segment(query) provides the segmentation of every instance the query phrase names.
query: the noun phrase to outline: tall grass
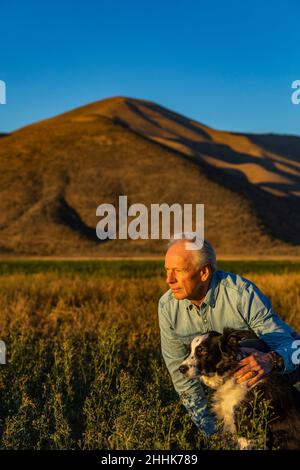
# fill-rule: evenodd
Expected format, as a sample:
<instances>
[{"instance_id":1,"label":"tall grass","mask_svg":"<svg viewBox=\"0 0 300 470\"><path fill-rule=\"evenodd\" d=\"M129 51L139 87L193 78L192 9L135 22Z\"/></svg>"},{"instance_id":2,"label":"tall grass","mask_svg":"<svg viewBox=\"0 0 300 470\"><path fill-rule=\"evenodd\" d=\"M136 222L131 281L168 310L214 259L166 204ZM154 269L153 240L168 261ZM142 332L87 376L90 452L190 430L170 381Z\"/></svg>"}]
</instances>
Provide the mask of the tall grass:
<instances>
[{"instance_id":1,"label":"tall grass","mask_svg":"<svg viewBox=\"0 0 300 470\"><path fill-rule=\"evenodd\" d=\"M4 449L171 449L218 448L227 447L216 437L208 443L197 433L185 409L181 406L161 357L159 332L157 318L157 301L166 288L162 272L162 264L157 262L109 262L87 263L40 263L24 261L20 263L0 262L0 312L1 338L7 345L7 364L0 366L0 447ZM299 329L300 271L296 265L271 267L272 273L268 272L268 266L256 268L247 264L244 273L251 279L271 298L275 309L294 327ZM229 269L242 273L241 266L232 264Z\"/></svg>"}]
</instances>

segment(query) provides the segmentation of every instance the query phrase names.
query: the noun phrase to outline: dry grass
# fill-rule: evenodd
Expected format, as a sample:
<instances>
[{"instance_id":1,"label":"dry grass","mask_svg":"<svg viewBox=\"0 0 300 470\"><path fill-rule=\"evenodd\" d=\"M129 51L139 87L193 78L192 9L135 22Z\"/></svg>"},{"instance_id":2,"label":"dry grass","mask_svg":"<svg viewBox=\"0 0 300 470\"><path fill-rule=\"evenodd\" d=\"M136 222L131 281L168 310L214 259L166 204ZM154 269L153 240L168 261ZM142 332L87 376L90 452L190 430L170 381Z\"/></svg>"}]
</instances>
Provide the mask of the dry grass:
<instances>
[{"instance_id":1,"label":"dry grass","mask_svg":"<svg viewBox=\"0 0 300 470\"><path fill-rule=\"evenodd\" d=\"M44 264L39 269L29 262L17 269L18 265L1 267L0 306L1 339L6 340L8 364L0 367L0 447L6 449L68 449L72 448L89 449L190 449L202 447L223 448L216 438L209 443L204 443L200 433L196 433L192 423L179 402L161 357L157 313L157 300L166 288L159 264L152 262L91 264L90 269L80 270L77 263L64 268L53 271ZM300 293L300 271L254 274L246 270L245 275L251 279L272 299L275 309L296 328L300 329L299 303Z\"/></svg>"}]
</instances>

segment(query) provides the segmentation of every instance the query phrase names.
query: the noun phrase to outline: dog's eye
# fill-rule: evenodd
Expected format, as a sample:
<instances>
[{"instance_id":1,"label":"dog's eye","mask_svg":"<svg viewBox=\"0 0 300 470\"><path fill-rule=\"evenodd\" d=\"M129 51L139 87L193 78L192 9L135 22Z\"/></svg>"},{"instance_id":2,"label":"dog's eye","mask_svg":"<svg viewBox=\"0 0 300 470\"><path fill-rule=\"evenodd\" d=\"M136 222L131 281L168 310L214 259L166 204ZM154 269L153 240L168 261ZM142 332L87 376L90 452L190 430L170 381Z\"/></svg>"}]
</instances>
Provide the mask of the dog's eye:
<instances>
[{"instance_id":1,"label":"dog's eye","mask_svg":"<svg viewBox=\"0 0 300 470\"><path fill-rule=\"evenodd\" d=\"M196 350L196 354L198 355L202 355L205 354L206 351L204 347L198 346Z\"/></svg>"}]
</instances>

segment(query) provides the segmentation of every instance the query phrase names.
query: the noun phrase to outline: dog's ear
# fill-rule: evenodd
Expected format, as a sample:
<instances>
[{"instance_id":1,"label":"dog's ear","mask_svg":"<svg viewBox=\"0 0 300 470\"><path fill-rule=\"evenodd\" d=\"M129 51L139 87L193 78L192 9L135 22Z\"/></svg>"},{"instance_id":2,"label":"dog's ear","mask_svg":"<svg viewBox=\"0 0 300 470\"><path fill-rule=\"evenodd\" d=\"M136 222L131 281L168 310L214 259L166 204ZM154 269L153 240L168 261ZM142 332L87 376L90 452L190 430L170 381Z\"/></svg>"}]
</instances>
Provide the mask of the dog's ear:
<instances>
[{"instance_id":1,"label":"dog's ear","mask_svg":"<svg viewBox=\"0 0 300 470\"><path fill-rule=\"evenodd\" d=\"M251 332L247 330L238 330L230 328L224 328L223 334L222 337L221 347L222 351L229 353L230 352L236 352L238 351L240 346L239 345L240 341L244 339L249 339L255 337L252 332Z\"/></svg>"}]
</instances>

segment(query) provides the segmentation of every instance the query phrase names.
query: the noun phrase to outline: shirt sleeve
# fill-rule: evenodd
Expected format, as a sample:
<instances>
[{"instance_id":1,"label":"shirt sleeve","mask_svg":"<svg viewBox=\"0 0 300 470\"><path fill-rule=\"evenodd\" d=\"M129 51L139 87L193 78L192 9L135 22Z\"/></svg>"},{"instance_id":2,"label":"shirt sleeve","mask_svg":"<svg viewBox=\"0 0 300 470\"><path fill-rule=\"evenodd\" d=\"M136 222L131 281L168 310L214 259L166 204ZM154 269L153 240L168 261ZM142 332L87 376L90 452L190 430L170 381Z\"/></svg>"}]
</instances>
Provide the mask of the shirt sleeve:
<instances>
[{"instance_id":1,"label":"shirt sleeve","mask_svg":"<svg viewBox=\"0 0 300 470\"><path fill-rule=\"evenodd\" d=\"M188 379L179 371L179 367L183 360L186 358L187 354L185 346L176 335L164 307L160 302L158 308L162 355L168 370L171 376L174 387L179 395L182 402L194 423L204 434L208 435L215 432L215 421L208 407L207 399L205 398L203 388L201 384L198 380Z\"/></svg>"},{"instance_id":2,"label":"shirt sleeve","mask_svg":"<svg viewBox=\"0 0 300 470\"><path fill-rule=\"evenodd\" d=\"M297 364L293 363L293 354L295 351L295 339L299 339L299 335L276 314L273 309L270 300L252 283L246 283L241 296L241 310L246 319L249 326L259 338L267 343L271 350L276 352L284 359L284 369L281 373L291 373L296 369Z\"/></svg>"}]
</instances>

